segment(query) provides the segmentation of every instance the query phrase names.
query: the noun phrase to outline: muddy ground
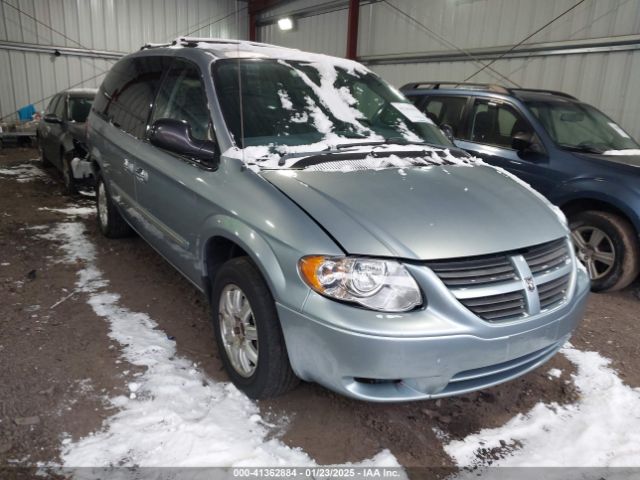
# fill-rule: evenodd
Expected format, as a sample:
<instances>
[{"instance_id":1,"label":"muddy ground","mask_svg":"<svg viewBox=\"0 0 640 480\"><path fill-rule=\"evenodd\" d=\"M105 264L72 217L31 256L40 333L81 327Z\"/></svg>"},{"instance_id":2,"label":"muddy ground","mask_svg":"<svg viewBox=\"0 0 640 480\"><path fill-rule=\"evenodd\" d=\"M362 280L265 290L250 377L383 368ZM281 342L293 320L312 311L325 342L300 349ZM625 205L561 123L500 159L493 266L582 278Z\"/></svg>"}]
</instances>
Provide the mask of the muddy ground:
<instances>
[{"instance_id":1,"label":"muddy ground","mask_svg":"<svg viewBox=\"0 0 640 480\"><path fill-rule=\"evenodd\" d=\"M54 262L61 255L56 243L40 238L37 226L50 225L69 218L58 212L41 208L63 208L71 204L93 206L91 197L64 197L59 173L49 168L45 177L20 183L15 177L0 176L0 466L57 461L63 437L80 438L100 428L102 421L113 413L103 399L123 392L135 369L120 358L119 346L108 338L106 321L96 316L82 295L73 293L78 267ZM444 432L452 438L461 438L481 428L502 425L518 412L525 412L539 401L574 402L576 395L571 382L565 382L573 370L563 355L558 355L543 367L511 383L462 397L405 404L383 405L349 400L314 384L305 384L282 398L258 402L264 417L276 419L281 426L273 431L288 445L302 448L321 464L363 460L387 447L404 466L452 466L433 430ZM82 218L98 251L98 265L110 282L110 290L121 294L120 304L134 311L147 312L169 336L175 337L178 353L198 364L215 380L226 381L214 342L206 299L138 237L110 241L99 235L94 216ZM640 347L638 331L639 288L637 283L621 293L592 295L586 316L572 341L577 348L596 351L613 360L613 365L627 384L640 388L640 371L634 368ZM0 169L26 163L38 156L34 149L11 149L0 151ZM547 373L552 367L563 370L560 379L551 378Z\"/></svg>"}]
</instances>

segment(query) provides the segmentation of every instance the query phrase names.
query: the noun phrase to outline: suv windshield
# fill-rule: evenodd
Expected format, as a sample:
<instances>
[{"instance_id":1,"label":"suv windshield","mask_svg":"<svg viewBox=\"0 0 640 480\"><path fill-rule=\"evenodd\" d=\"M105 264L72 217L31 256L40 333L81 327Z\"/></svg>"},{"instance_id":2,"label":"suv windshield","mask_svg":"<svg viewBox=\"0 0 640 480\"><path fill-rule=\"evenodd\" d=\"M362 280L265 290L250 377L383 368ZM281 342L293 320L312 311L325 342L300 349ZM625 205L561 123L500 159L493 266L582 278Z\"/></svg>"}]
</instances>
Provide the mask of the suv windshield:
<instances>
[{"instance_id":1,"label":"suv windshield","mask_svg":"<svg viewBox=\"0 0 640 480\"><path fill-rule=\"evenodd\" d=\"M425 143L447 147L453 146L440 130L398 92L363 67L357 68L352 63L339 64L263 59L219 60L214 64L213 75L217 93L224 117L237 145L241 148L260 145L280 147L281 153L292 150L286 147L316 144L324 144L328 147L339 147L346 143L389 144ZM242 123L240 112L240 96L242 100Z\"/></svg>"},{"instance_id":2,"label":"suv windshield","mask_svg":"<svg viewBox=\"0 0 640 480\"><path fill-rule=\"evenodd\" d=\"M525 102L555 142L562 148L593 153L603 153L610 151L640 148L638 143L618 125L605 115L593 107L582 103L552 100L534 100Z\"/></svg>"}]
</instances>

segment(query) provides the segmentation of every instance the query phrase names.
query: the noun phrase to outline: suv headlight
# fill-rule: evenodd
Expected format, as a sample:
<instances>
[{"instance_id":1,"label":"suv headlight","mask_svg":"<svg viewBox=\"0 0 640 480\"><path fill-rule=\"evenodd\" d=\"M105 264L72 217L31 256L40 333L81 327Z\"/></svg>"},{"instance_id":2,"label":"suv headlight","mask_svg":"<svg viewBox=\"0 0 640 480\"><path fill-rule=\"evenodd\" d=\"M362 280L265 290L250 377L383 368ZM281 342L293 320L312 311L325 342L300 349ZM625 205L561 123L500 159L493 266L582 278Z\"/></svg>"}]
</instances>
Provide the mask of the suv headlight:
<instances>
[{"instance_id":1,"label":"suv headlight","mask_svg":"<svg viewBox=\"0 0 640 480\"><path fill-rule=\"evenodd\" d=\"M302 278L313 290L327 297L344 301L355 303L374 310L389 312L397 312L406 311L422 304L422 297L418 285L402 264L395 261L355 257L330 257L313 255L301 258L298 263L299 271Z\"/></svg>"}]
</instances>

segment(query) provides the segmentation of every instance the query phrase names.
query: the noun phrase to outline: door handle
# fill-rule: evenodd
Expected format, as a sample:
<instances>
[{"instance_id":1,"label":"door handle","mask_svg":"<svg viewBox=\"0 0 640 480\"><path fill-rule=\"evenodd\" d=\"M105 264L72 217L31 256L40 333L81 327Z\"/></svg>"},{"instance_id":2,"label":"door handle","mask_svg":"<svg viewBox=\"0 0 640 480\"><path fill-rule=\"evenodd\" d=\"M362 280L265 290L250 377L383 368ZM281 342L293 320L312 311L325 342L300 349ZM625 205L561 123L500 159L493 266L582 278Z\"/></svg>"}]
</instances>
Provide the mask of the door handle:
<instances>
[{"instance_id":1,"label":"door handle","mask_svg":"<svg viewBox=\"0 0 640 480\"><path fill-rule=\"evenodd\" d=\"M148 180L148 172L145 170L141 168L137 168L135 171L135 175L138 180L142 182L147 182Z\"/></svg>"}]
</instances>

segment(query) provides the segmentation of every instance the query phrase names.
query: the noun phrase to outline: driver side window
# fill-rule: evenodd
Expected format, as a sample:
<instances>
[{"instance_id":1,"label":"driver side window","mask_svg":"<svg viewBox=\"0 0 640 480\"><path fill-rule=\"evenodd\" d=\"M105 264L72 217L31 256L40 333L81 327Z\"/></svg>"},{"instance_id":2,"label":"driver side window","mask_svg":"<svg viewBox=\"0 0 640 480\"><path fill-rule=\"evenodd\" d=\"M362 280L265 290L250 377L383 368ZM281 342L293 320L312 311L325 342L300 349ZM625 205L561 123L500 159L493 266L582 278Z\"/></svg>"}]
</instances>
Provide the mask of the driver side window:
<instances>
[{"instance_id":1,"label":"driver side window","mask_svg":"<svg viewBox=\"0 0 640 480\"><path fill-rule=\"evenodd\" d=\"M194 65L181 60L176 60L164 80L157 96L150 124L159 119L171 119L185 121L190 125L193 138L201 140L211 140L210 119L206 94L199 69Z\"/></svg>"}]
</instances>

